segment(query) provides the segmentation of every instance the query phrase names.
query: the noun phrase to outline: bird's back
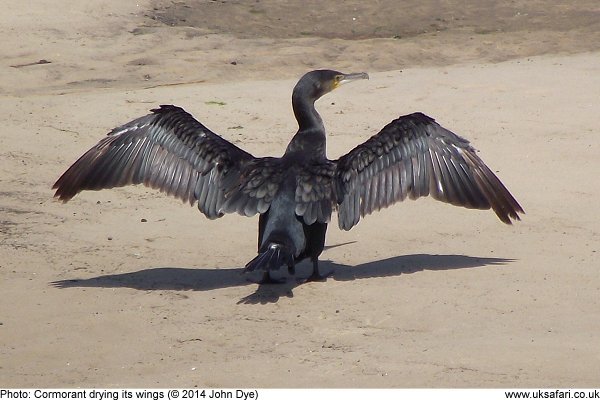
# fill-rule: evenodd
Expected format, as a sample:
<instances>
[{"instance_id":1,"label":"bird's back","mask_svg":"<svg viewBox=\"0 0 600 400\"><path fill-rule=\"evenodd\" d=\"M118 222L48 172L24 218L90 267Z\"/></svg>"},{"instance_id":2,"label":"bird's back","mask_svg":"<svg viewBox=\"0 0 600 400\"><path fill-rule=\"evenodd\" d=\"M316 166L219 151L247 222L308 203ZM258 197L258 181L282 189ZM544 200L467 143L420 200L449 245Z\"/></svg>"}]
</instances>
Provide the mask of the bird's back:
<instances>
[{"instance_id":1,"label":"bird's back","mask_svg":"<svg viewBox=\"0 0 600 400\"><path fill-rule=\"evenodd\" d=\"M264 219L260 226L261 231L258 236L263 240L259 244L260 249L270 241L287 241L294 245L294 256L298 256L304 249L306 242L302 224L296 214L296 189L299 172L305 159L296 153L286 153L282 159L282 167L285 171L284 176L280 184L277 192L267 212L260 217Z\"/></svg>"}]
</instances>

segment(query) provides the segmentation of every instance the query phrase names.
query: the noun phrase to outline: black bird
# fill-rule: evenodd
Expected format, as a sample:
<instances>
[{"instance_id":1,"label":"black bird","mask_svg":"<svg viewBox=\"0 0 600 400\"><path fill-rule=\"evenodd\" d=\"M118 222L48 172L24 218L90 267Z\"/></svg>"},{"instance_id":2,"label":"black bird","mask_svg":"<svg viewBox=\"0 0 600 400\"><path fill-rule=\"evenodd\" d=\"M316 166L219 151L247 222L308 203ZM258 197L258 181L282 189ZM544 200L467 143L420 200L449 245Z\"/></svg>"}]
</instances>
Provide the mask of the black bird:
<instances>
[{"instance_id":1,"label":"black bird","mask_svg":"<svg viewBox=\"0 0 600 400\"><path fill-rule=\"evenodd\" d=\"M337 160L327 160L325 127L314 106L316 100L345 82L369 78L366 73L345 74L330 70L316 70L305 74L293 88L292 105L299 127L282 157L256 158L208 129L181 108L164 104L149 114L112 130L106 137L80 157L54 184L55 196L65 202L83 190L96 190L141 183L198 206L199 210L211 220L233 212L250 217L259 213L258 256L246 265L246 271L263 270L263 282L271 281L270 272L286 265L293 275L295 263L309 257L313 264L312 280L323 279L318 268L318 258L323 251L327 226L333 210L337 210L339 228L349 231L362 217L399 201L431 195L436 200L473 209L493 209L502 222L509 224L525 212L497 177L478 156L467 140L442 127L422 112L403 116L387 124L381 131Z\"/></svg>"}]
</instances>

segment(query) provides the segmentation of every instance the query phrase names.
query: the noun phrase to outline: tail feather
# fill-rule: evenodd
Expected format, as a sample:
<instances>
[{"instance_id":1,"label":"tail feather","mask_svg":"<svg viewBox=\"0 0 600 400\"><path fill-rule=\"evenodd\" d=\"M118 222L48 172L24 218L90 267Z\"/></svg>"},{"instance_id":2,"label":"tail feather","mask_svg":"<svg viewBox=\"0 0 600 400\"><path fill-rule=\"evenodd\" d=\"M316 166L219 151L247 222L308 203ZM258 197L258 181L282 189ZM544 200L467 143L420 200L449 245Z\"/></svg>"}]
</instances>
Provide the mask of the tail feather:
<instances>
[{"instance_id":1,"label":"tail feather","mask_svg":"<svg viewBox=\"0 0 600 400\"><path fill-rule=\"evenodd\" d=\"M276 243L270 243L266 249L258 254L259 255L245 265L245 272L260 270L267 271L272 270L278 270L283 265L287 265L289 269L293 270L295 265L293 251L284 245Z\"/></svg>"}]
</instances>

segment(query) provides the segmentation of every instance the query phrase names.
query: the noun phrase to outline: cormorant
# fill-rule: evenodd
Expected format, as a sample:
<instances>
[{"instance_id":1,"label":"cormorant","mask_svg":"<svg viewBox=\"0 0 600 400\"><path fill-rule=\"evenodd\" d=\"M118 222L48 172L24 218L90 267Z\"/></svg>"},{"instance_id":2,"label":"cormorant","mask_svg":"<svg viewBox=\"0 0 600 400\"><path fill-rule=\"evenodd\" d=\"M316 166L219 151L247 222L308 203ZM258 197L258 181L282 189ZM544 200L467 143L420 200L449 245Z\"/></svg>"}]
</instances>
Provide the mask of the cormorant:
<instances>
[{"instance_id":1,"label":"cormorant","mask_svg":"<svg viewBox=\"0 0 600 400\"><path fill-rule=\"evenodd\" d=\"M322 279L318 266L318 258L323 251L327 226L333 210L337 210L339 228L349 230L364 216L400 201L431 195L436 200L473 209L492 209L503 223L510 224L525 212L497 177L478 156L467 140L442 127L430 117L418 112L394 119L378 133L337 160L326 158L326 136L323 121L314 106L316 100L345 82L369 78L366 73L346 74L330 70L315 70L304 75L293 89L292 105L299 127L282 157L255 157L211 131L181 108L171 105L162 105L151 113L112 130L106 137L80 157L54 184L55 196L65 202L83 190L97 190L141 183L198 206L199 210L212 220L234 212L249 217L259 213L258 255L245 266L246 271L263 270L263 282L271 281L270 272L286 265L293 275L295 263L309 257L313 264L312 280Z\"/></svg>"}]
</instances>

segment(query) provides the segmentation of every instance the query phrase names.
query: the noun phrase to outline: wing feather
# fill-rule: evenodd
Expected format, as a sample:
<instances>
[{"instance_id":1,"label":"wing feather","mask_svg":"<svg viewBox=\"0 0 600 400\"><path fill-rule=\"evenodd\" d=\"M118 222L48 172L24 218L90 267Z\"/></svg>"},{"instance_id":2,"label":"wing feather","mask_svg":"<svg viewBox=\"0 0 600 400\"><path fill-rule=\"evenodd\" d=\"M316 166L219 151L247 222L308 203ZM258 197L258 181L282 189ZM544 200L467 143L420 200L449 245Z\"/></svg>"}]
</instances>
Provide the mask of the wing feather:
<instances>
[{"instance_id":1,"label":"wing feather","mask_svg":"<svg viewBox=\"0 0 600 400\"><path fill-rule=\"evenodd\" d=\"M393 202L402 200L401 197L402 193L401 188L401 184L400 177L399 168L390 168L391 175L392 195L390 201L388 201L388 205L393 203Z\"/></svg>"},{"instance_id":2,"label":"wing feather","mask_svg":"<svg viewBox=\"0 0 600 400\"><path fill-rule=\"evenodd\" d=\"M525 212L498 178L477 155L475 150L468 141L442 127L431 118L421 113L415 113L398 118L386 126L377 134L336 161L335 184L340 229L350 230L364 216L407 198L415 199L430 195L437 200L466 208L488 209L492 208L500 220L508 224L520 218L518 214ZM361 206L355 209L357 202Z\"/></svg>"},{"instance_id":3,"label":"wing feather","mask_svg":"<svg viewBox=\"0 0 600 400\"><path fill-rule=\"evenodd\" d=\"M163 105L151 113L112 130L107 136L80 157L54 184L55 196L66 202L83 190L97 190L141 183L192 204L197 202L199 210L210 218L220 217L225 212L238 212L243 215L253 215L259 212L265 212L279 186L274 168L276 163L269 159L256 158L211 131L182 109L171 105ZM257 185L259 191L247 191L248 182L246 177L261 175ZM227 197L236 199L236 205L226 207ZM254 198L260 193L261 201Z\"/></svg>"},{"instance_id":4,"label":"wing feather","mask_svg":"<svg viewBox=\"0 0 600 400\"><path fill-rule=\"evenodd\" d=\"M334 184L335 164L328 160L322 160L318 161L311 161L300 167L296 178L295 201L296 205L295 210L296 215L303 218L304 222L309 225L317 222L328 223L330 220L334 202Z\"/></svg>"}]
</instances>

